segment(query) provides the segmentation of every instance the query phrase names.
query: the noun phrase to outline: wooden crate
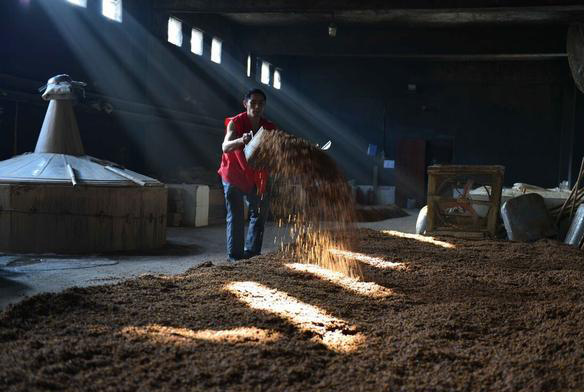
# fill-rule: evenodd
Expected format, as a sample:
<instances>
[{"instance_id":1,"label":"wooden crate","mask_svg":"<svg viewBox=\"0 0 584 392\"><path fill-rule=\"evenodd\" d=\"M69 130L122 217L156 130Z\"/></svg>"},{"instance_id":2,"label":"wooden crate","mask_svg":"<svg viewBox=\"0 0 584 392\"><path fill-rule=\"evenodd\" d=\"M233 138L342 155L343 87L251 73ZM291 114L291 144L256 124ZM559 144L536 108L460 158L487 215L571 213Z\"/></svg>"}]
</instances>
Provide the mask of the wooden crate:
<instances>
[{"instance_id":1,"label":"wooden crate","mask_svg":"<svg viewBox=\"0 0 584 392\"><path fill-rule=\"evenodd\" d=\"M500 205L504 171L504 167L497 165L436 165L428 167L428 209L426 233L430 235L450 235L462 237L482 238L495 236Z\"/></svg>"}]
</instances>

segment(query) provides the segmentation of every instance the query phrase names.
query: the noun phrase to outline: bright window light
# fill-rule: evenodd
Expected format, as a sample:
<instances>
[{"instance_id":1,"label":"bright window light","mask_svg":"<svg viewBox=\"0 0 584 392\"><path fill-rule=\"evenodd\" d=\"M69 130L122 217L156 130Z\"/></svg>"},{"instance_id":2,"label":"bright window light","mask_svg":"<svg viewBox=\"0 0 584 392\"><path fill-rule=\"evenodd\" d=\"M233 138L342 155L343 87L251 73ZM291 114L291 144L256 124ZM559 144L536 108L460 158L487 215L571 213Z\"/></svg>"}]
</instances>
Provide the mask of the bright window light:
<instances>
[{"instance_id":1,"label":"bright window light","mask_svg":"<svg viewBox=\"0 0 584 392\"><path fill-rule=\"evenodd\" d=\"M87 7L87 0L66 0L70 3L81 7Z\"/></svg>"},{"instance_id":2,"label":"bright window light","mask_svg":"<svg viewBox=\"0 0 584 392\"><path fill-rule=\"evenodd\" d=\"M200 29L193 28L191 34L191 52L198 55L202 55L203 53L203 33Z\"/></svg>"},{"instance_id":3,"label":"bright window light","mask_svg":"<svg viewBox=\"0 0 584 392\"><path fill-rule=\"evenodd\" d=\"M247 77L251 77L251 55L248 55L247 60Z\"/></svg>"},{"instance_id":4,"label":"bright window light","mask_svg":"<svg viewBox=\"0 0 584 392\"><path fill-rule=\"evenodd\" d=\"M270 81L270 65L267 61L262 61L261 72L261 83L268 85L269 85Z\"/></svg>"},{"instance_id":5,"label":"bright window light","mask_svg":"<svg viewBox=\"0 0 584 392\"><path fill-rule=\"evenodd\" d=\"M118 22L122 22L122 0L102 0L102 14L106 17L110 19Z\"/></svg>"},{"instance_id":6,"label":"bright window light","mask_svg":"<svg viewBox=\"0 0 584 392\"><path fill-rule=\"evenodd\" d=\"M168 42L180 47L182 46L183 37L182 32L182 24L179 20L169 16L168 25Z\"/></svg>"},{"instance_id":7,"label":"bright window light","mask_svg":"<svg viewBox=\"0 0 584 392\"><path fill-rule=\"evenodd\" d=\"M280 89L281 87L281 75L280 70L276 69L274 72L273 81L273 87L276 89Z\"/></svg>"},{"instance_id":8,"label":"bright window light","mask_svg":"<svg viewBox=\"0 0 584 392\"><path fill-rule=\"evenodd\" d=\"M214 37L212 41L211 50L211 60L216 63L221 64L222 41L216 37Z\"/></svg>"}]
</instances>

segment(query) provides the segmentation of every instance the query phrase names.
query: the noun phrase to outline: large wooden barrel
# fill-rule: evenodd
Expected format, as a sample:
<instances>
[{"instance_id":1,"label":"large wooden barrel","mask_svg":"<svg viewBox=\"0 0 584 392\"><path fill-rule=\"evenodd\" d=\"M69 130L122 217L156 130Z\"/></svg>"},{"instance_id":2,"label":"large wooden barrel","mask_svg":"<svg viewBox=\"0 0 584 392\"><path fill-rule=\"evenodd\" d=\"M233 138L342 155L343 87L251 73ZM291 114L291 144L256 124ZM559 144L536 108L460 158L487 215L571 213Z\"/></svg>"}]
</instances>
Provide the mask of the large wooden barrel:
<instances>
[{"instance_id":1,"label":"large wooden barrel","mask_svg":"<svg viewBox=\"0 0 584 392\"><path fill-rule=\"evenodd\" d=\"M58 253L88 253L152 249L164 246L166 235L166 187L103 187L78 185L74 187L65 185L35 184L0 184L0 250L7 252Z\"/></svg>"},{"instance_id":2,"label":"large wooden barrel","mask_svg":"<svg viewBox=\"0 0 584 392\"><path fill-rule=\"evenodd\" d=\"M43 98L50 101L34 153L20 155L0 162L0 252L50 253L88 253L152 249L163 246L166 238L167 190L164 184L154 179L126 169L114 163L85 155L73 109L74 90L85 83L74 82L68 75L58 75L48 80Z\"/></svg>"},{"instance_id":3,"label":"large wooden barrel","mask_svg":"<svg viewBox=\"0 0 584 392\"><path fill-rule=\"evenodd\" d=\"M89 253L154 249L165 245L167 210L167 190L164 184L156 180L122 168L112 163L90 157L48 153L35 153L22 155L0 163L0 252L50 253Z\"/></svg>"}]
</instances>

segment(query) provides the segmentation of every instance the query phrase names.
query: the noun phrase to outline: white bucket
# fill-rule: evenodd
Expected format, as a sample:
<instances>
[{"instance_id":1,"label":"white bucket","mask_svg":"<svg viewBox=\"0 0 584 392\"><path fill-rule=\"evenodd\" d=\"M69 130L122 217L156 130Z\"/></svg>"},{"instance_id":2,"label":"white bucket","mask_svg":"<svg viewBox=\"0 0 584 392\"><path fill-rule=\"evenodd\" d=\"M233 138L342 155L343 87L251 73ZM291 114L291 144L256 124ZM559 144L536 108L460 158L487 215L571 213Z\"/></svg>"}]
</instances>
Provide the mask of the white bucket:
<instances>
[{"instance_id":1,"label":"white bucket","mask_svg":"<svg viewBox=\"0 0 584 392\"><path fill-rule=\"evenodd\" d=\"M376 196L377 204L382 205L395 204L395 186L379 186L377 189Z\"/></svg>"}]
</instances>

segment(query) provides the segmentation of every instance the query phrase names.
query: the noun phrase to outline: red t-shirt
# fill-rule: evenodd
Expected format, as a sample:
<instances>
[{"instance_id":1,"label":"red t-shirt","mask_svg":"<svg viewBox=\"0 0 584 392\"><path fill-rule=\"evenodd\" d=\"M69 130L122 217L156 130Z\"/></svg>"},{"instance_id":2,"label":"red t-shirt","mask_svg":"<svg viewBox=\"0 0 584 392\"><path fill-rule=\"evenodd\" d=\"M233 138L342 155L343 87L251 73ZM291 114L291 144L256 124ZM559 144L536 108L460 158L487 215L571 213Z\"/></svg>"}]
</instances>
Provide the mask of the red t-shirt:
<instances>
[{"instance_id":1,"label":"red t-shirt","mask_svg":"<svg viewBox=\"0 0 584 392\"><path fill-rule=\"evenodd\" d=\"M257 188L259 193L264 193L268 177L267 170L254 170L249 167L243 152L243 148L239 148L235 150L223 153L220 166L218 173L224 182L228 183L247 193L252 191L254 184ZM226 128L230 122L233 122L237 138L241 137L243 134L252 130L252 124L245 111L233 117L229 117L224 120ZM267 130L272 130L276 128L273 123L262 118L260 120L260 126Z\"/></svg>"}]
</instances>

